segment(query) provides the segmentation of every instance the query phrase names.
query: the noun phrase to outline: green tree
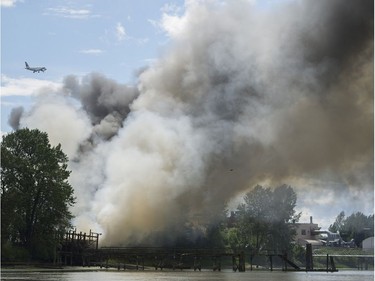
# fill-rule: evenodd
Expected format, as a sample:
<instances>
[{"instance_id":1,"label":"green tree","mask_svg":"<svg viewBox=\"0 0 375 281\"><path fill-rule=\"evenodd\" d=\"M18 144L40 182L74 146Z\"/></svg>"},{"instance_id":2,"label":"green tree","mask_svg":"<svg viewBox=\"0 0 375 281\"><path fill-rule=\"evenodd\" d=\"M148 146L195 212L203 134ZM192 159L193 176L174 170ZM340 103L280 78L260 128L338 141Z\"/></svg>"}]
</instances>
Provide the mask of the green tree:
<instances>
[{"instance_id":1,"label":"green tree","mask_svg":"<svg viewBox=\"0 0 375 281\"><path fill-rule=\"evenodd\" d=\"M248 240L247 243L252 249L258 252L265 246L267 238L267 232L270 220L271 210L271 200L272 193L270 188L264 188L258 184L257 186L245 195L244 198L245 203L238 206L239 221L241 225L240 232L242 237L247 237Z\"/></svg>"},{"instance_id":2,"label":"green tree","mask_svg":"<svg viewBox=\"0 0 375 281\"><path fill-rule=\"evenodd\" d=\"M238 230L237 237L240 236L239 241L246 241L246 245L254 252L258 252L263 249L282 250L286 250L290 247L290 243L295 235L295 230L291 228L289 222L298 220L300 214L296 214L294 209L296 205L297 196L293 189L289 186L285 185L280 186L274 189L268 188L264 188L259 185L247 193L244 198L245 203L239 205L237 214L238 218L237 226Z\"/></svg>"},{"instance_id":3,"label":"green tree","mask_svg":"<svg viewBox=\"0 0 375 281\"><path fill-rule=\"evenodd\" d=\"M68 226L72 217L68 207L74 204L73 189L67 181L70 173L67 169L67 156L62 152L60 144L53 148L49 142L47 134L37 130L32 130L25 128L3 136L1 144L1 154L2 158L1 165L1 228L2 250L2 260L6 258L6 247L21 247L27 251L30 258L47 259L52 257L56 241L55 242L57 232Z\"/></svg>"},{"instance_id":4,"label":"green tree","mask_svg":"<svg viewBox=\"0 0 375 281\"><path fill-rule=\"evenodd\" d=\"M343 210L336 218L335 222L332 224L330 226L328 230L334 233L335 233L341 229L343 225L345 217L345 213Z\"/></svg>"},{"instance_id":5,"label":"green tree","mask_svg":"<svg viewBox=\"0 0 375 281\"><path fill-rule=\"evenodd\" d=\"M291 228L291 222L299 220L300 214L296 214L295 209L297 200L297 196L295 192L291 186L285 185L281 185L273 190L272 196L271 207L271 216L270 218L271 222L269 228L269 234L268 247L272 249L279 250L284 250L289 249L290 244L293 239L295 235L295 229Z\"/></svg>"},{"instance_id":6,"label":"green tree","mask_svg":"<svg viewBox=\"0 0 375 281\"><path fill-rule=\"evenodd\" d=\"M337 217L335 223L332 224L329 229L330 231L335 232L339 231L340 235L344 241L349 241L352 239L354 239L355 244L359 247L362 241L368 237L373 236L374 230L374 215L367 216L360 212L352 213L349 217L345 218L345 213L342 211Z\"/></svg>"},{"instance_id":7,"label":"green tree","mask_svg":"<svg viewBox=\"0 0 375 281\"><path fill-rule=\"evenodd\" d=\"M241 237L242 237L239 232L239 228L235 227L229 227L231 228L227 228L223 229L222 233L224 242L226 246L227 246L235 252L237 252L241 249L244 249L246 245L246 241L241 241Z\"/></svg>"}]
</instances>

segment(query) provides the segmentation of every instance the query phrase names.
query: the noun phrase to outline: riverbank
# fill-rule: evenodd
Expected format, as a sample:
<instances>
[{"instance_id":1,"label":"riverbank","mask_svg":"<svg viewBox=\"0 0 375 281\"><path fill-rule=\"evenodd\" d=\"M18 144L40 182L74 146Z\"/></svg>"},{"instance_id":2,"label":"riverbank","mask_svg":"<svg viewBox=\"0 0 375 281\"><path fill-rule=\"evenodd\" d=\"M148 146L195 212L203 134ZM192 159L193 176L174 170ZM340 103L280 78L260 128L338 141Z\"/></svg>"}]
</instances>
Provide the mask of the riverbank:
<instances>
[{"instance_id":1,"label":"riverbank","mask_svg":"<svg viewBox=\"0 0 375 281\"><path fill-rule=\"evenodd\" d=\"M32 271L25 271L25 268L16 270L14 269L7 271L1 273L1 281L25 280L32 281L54 281L58 280L81 281L105 281L109 280L114 281L132 281L136 280L141 281L157 280L170 281L201 280L199 281L256 281L260 280L277 281L289 281L293 280L304 281L340 281L344 280L349 281L374 281L374 271L342 271L334 273L318 272L298 272L268 271L260 270L241 272L235 272L226 269L220 272L209 270L196 271L190 270L165 270L161 271L149 270L142 271L109 269L92 268L74 267L67 267L62 270L52 270L33 268Z\"/></svg>"},{"instance_id":2,"label":"riverbank","mask_svg":"<svg viewBox=\"0 0 375 281\"><path fill-rule=\"evenodd\" d=\"M107 268L98 266L64 266L49 264L34 264L22 265L19 264L15 265L1 265L1 273L12 272L76 272L115 271L139 272L146 271L162 271L160 270L155 270L155 267L145 267L143 271L143 269L138 270L132 267L125 270L121 266L119 270L117 266L111 266ZM246 268L246 272L271 272L269 268L255 268L251 271L250 268ZM181 269L164 268L163 270L164 272L175 271L193 271L193 269L187 269L179 270ZM352 268L340 268L339 272L340 271L366 271L373 272L373 269L367 270L356 270ZM274 271L280 272L283 270L280 268L274 268ZM202 269L202 271L214 271L211 269ZM228 268L222 271L233 271ZM293 273L293 270L288 271ZM299 271L304 273L304 270Z\"/></svg>"},{"instance_id":3,"label":"riverbank","mask_svg":"<svg viewBox=\"0 0 375 281\"><path fill-rule=\"evenodd\" d=\"M54 272L58 271L71 272L92 271L108 270L109 269L101 268L98 266L87 267L75 266L68 266L46 265L14 265L12 266L1 266L1 272L47 272L49 271Z\"/></svg>"}]
</instances>

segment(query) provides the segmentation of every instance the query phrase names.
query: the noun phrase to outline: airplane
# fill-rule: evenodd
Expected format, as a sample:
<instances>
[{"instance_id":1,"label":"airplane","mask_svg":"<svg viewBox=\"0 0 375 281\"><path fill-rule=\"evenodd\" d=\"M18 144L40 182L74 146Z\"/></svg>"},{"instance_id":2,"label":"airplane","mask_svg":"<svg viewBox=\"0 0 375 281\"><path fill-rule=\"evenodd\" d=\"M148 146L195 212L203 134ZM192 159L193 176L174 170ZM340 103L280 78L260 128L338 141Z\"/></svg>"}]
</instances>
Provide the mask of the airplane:
<instances>
[{"instance_id":1,"label":"airplane","mask_svg":"<svg viewBox=\"0 0 375 281\"><path fill-rule=\"evenodd\" d=\"M26 67L24 68L31 71L33 71L33 73L38 72L38 74L41 70L43 72L47 70L46 67L30 67L26 61L25 63Z\"/></svg>"}]
</instances>

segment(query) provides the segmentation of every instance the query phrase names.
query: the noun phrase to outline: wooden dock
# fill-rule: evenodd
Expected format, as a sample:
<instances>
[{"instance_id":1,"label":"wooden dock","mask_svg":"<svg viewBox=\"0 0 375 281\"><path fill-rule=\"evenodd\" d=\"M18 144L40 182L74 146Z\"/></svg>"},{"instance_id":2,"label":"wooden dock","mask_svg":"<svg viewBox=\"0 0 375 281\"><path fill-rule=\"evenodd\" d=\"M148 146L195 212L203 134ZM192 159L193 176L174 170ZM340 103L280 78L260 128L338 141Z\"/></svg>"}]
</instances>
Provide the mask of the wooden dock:
<instances>
[{"instance_id":1,"label":"wooden dock","mask_svg":"<svg viewBox=\"0 0 375 281\"><path fill-rule=\"evenodd\" d=\"M250 270L253 270L254 262L256 258L268 259L268 269L273 271L275 262L277 262L278 270L289 271L319 271L334 272L338 271L335 265L334 255L313 255L311 244L307 244L306 249L305 266L300 266L290 260L285 252L269 251L254 253L242 250L234 251L229 249L215 248L197 248L155 247L99 247L99 239L100 233L89 232L88 234L73 230L66 233L62 240L61 244L57 250L55 264L86 266L96 265L106 268L114 267L118 269L129 270L145 270L145 268L157 270L170 269L174 270L179 269L203 270L202 268L220 271L224 268L226 269L231 268L235 271L241 272L245 271L245 262L250 263ZM326 266L323 268L314 268L314 257L322 257L326 257Z\"/></svg>"}]
</instances>

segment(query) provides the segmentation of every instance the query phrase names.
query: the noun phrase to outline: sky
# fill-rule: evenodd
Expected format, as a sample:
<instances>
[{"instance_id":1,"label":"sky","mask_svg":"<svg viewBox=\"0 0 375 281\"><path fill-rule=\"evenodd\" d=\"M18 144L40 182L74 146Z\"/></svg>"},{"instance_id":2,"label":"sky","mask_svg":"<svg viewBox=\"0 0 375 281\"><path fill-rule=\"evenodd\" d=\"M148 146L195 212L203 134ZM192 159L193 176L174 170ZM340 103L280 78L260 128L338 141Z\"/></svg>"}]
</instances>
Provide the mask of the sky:
<instances>
[{"instance_id":1,"label":"sky","mask_svg":"<svg viewBox=\"0 0 375 281\"><path fill-rule=\"evenodd\" d=\"M167 1L163 0L147 1L129 1L113 0L111 4L101 1L26 1L2 1L1 8L2 15L1 22L2 45L1 49L2 101L1 105L2 117L1 127L3 132L7 132L11 129L7 124L10 109L15 105L31 103L31 98L37 89L45 85L57 86L67 74L83 75L92 72L100 72L111 78L123 83L134 83L137 71L141 68L150 64L159 54L168 40L165 33L158 27L158 23L164 11L170 10L177 13L183 8L183 1ZM24 69L26 60L30 66L46 66L47 72L35 74Z\"/></svg>"},{"instance_id":2,"label":"sky","mask_svg":"<svg viewBox=\"0 0 375 281\"><path fill-rule=\"evenodd\" d=\"M321 88L325 89L329 74L336 73L334 59L306 64L304 58L305 52L293 35L299 32L313 32L311 42L324 31L312 27L318 17L313 15L322 7L307 11L297 5L303 11L300 15L291 8L291 18L276 12L271 16L278 24L273 24L268 14L282 6L302 2L293 0L277 1L222 1L144 0L135 1L115 0L108 1L90 0L73 1L67 0L1 0L1 134L6 134L12 130L8 122L12 109L22 106L26 114L22 115L21 126L30 126L47 130L55 142L62 142L72 159L73 179L78 195L77 214L95 213L94 217L82 215L81 224L101 228L111 234L115 228L102 222L109 216L117 218L112 206L136 202L140 195L130 186L137 184L144 187L143 193L157 194L163 190L171 195L166 199L155 196L161 205L172 205L159 210L151 199L145 203L146 213L182 212L177 205L182 202L195 202L197 190L218 200L231 197L235 206L245 191L243 185L261 183L273 185L286 183L297 187L297 211L302 213L301 222L308 222L310 216L325 229L343 209L347 215L360 210L368 215L373 213L373 168L368 172L369 160L360 160L374 148L358 149L360 145L367 147L368 143L354 137L345 142L347 136L355 135L367 137L358 124L340 120L340 110L345 109L349 116L357 116L357 107L352 111L338 101L333 87L326 87L332 93L326 104L312 97ZM232 191L207 191L203 185L218 185L230 179L221 179L224 163L232 165L237 177ZM246 101L247 106L241 107L242 97L228 98L227 92L243 89L266 92L264 101ZM206 103L196 103L196 99L209 83L214 80L213 88L222 93L228 103L224 106L215 98L202 99ZM319 115L315 116L325 127L312 125L310 133L304 133L303 119L309 117L311 105L316 106ZM44 124L51 118L70 126L69 133L59 134L56 124ZM147 231L155 225L144 226L132 221L127 218L117 224L132 225L134 229ZM181 102L176 100L180 87L196 95ZM24 69L26 60L30 66L45 66L47 72L35 73ZM152 181L145 181L144 166L159 172ZM110 88L107 95L94 96L95 85L104 85L102 89ZM215 88L225 80L227 72L236 76L224 88ZM102 116L100 103L107 98L115 99L109 105L105 103L106 115ZM120 155L140 164L129 167L119 159ZM284 127L292 122L295 127L280 132L275 124ZM238 28L235 24L237 20L250 26L249 30ZM357 90L368 82L355 77ZM236 72L250 73L252 86L245 85L249 79ZM299 131L306 142L307 149L297 141ZM237 54L242 52L250 64L244 64ZM199 204L193 204L198 212L208 212ZM278 89L291 89L290 93L278 95ZM211 14L205 6L217 8L217 14ZM208 41L217 37L220 44L209 45ZM329 125L338 126L336 135L329 130ZM241 11L242 6L250 5L252 12ZM276 156L269 152L258 154L271 146ZM207 58L202 55L207 47L212 49ZM240 117L229 105L240 107ZM297 97L297 91L306 88L302 98ZM309 50L308 55L319 57L320 53ZM130 215L131 211L122 207L120 213ZM349 123L348 131L336 124ZM243 131L247 121L252 127L250 131ZM244 177L245 168L256 171ZM78 175L88 180L92 187L82 182ZM233 35L235 42L227 44L227 38ZM281 70L281 75L275 76L272 69ZM94 160L105 164L88 166ZM110 162L119 164L124 170L112 166ZM128 175L126 185L120 174ZM241 32L248 35L249 40L242 39ZM260 157L258 161L250 161L245 159ZM340 56L353 51L344 49ZM304 161L303 157L310 157L314 161ZM272 177L266 176L271 170L275 171ZM223 137L222 141L214 141L217 136ZM347 158L359 160L353 164ZM142 214L135 206L135 214ZM117 237L109 235L115 241L120 241ZM173 152L169 147L180 147ZM156 216L155 221L160 223L160 217ZM332 116L335 108L339 114ZM215 95L208 89L208 96ZM144 139L152 139L153 143L149 143ZM332 143L323 141L332 138ZM305 150L314 152L305 155ZM188 182L193 177L197 182ZM127 190L127 196L120 191ZM223 111L231 112L224 116Z\"/></svg>"}]
</instances>

